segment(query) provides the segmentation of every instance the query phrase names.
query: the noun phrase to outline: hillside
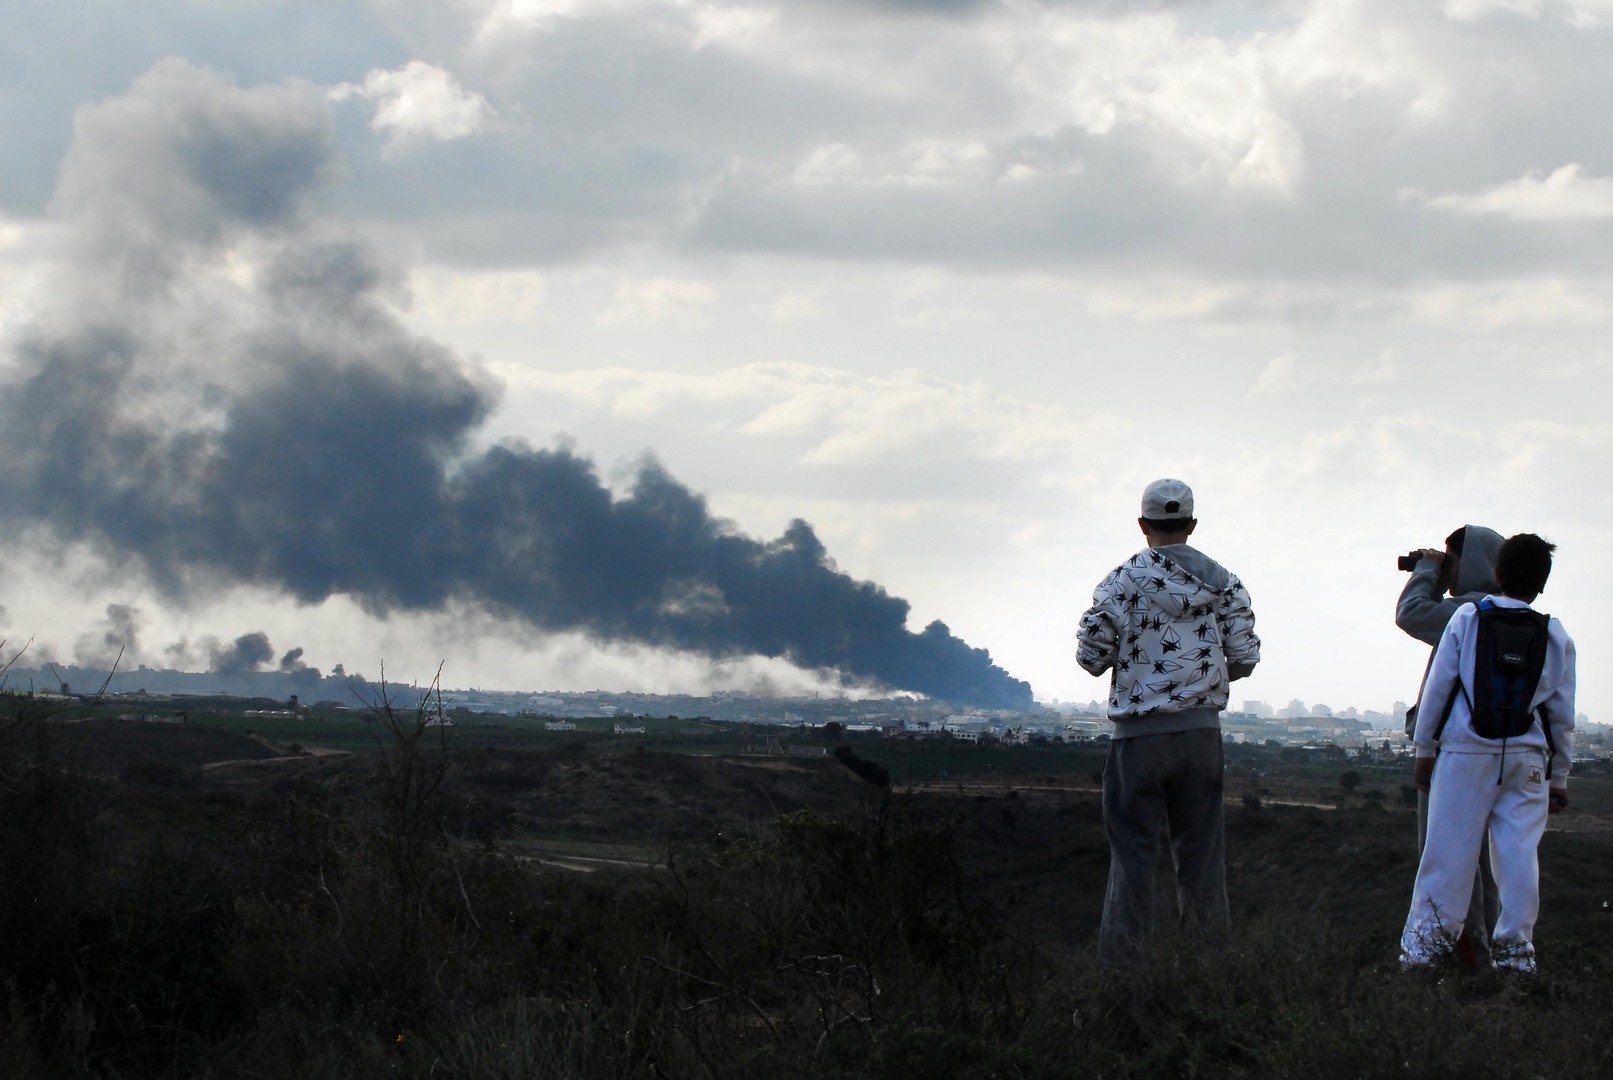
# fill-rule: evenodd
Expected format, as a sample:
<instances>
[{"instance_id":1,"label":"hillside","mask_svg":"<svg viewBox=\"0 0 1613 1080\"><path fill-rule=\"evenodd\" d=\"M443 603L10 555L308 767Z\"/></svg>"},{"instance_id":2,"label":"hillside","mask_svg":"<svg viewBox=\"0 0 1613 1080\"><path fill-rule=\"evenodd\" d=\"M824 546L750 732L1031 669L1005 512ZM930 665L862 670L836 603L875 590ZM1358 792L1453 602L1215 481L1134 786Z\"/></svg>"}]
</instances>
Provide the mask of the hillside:
<instances>
[{"instance_id":1,"label":"hillside","mask_svg":"<svg viewBox=\"0 0 1613 1080\"><path fill-rule=\"evenodd\" d=\"M222 726L96 722L7 727L0 763L0 922L10 1003L0 1048L8 1076L263 1076L890 1077L1487 1075L1495 1062L1528 1051L1544 1073L1594 1075L1613 1051L1598 1014L1612 975L1604 944L1613 885L1613 835L1597 811L1547 835L1542 851L1541 977L1523 984L1451 969L1438 983L1398 975L1392 960L1413 871L1413 818L1392 799L1347 796L1307 762L1273 760L1235 772L1228 817L1229 885L1236 927L1231 949L1180 949L1165 935L1156 954L1123 982L1105 977L1090 960L1108 859L1090 756L950 756L946 776L884 794L831 758L673 752L676 740L551 739L372 725L372 748L329 753ZM899 775L930 770L911 748L859 746ZM1544 1028L1578 1033L1541 1045Z\"/></svg>"}]
</instances>

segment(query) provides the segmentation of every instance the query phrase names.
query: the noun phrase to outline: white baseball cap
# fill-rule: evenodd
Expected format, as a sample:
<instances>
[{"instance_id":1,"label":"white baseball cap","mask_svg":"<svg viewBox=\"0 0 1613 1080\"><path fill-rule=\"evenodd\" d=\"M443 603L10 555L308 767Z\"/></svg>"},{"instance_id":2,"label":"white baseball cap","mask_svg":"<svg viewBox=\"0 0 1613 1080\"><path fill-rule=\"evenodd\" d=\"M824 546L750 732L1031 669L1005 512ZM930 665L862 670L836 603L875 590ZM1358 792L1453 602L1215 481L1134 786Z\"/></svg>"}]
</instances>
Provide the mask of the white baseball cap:
<instances>
[{"instance_id":1,"label":"white baseball cap","mask_svg":"<svg viewBox=\"0 0 1613 1080\"><path fill-rule=\"evenodd\" d=\"M1166 478L1153 481L1144 491L1141 504L1141 517L1153 521L1186 521L1194 518L1194 503L1192 490L1187 484L1177 479Z\"/></svg>"}]
</instances>

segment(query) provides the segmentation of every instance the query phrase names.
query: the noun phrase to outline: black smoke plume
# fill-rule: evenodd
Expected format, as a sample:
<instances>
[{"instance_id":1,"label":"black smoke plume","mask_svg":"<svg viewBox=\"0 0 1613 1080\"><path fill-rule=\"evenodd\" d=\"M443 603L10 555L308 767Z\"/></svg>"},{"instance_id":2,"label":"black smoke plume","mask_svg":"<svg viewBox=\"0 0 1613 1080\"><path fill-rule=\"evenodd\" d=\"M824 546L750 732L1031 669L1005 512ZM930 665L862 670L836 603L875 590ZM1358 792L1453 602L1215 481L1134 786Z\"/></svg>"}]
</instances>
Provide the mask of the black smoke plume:
<instances>
[{"instance_id":1,"label":"black smoke plume","mask_svg":"<svg viewBox=\"0 0 1613 1080\"><path fill-rule=\"evenodd\" d=\"M106 607L104 624L99 628L80 635L75 645L74 653L81 662L110 669L126 655L137 655L139 651L138 634L139 611L125 604L110 604Z\"/></svg>"},{"instance_id":2,"label":"black smoke plume","mask_svg":"<svg viewBox=\"0 0 1613 1080\"><path fill-rule=\"evenodd\" d=\"M223 674L236 674L259 670L274 657L268 636L259 631L242 635L228 645L219 646L212 651L210 671Z\"/></svg>"},{"instance_id":3,"label":"black smoke plume","mask_svg":"<svg viewBox=\"0 0 1613 1080\"><path fill-rule=\"evenodd\" d=\"M300 646L287 651L282 657L279 664L278 671L285 673L292 673L310 670L308 666L302 659L305 650Z\"/></svg>"},{"instance_id":4,"label":"black smoke plume","mask_svg":"<svg viewBox=\"0 0 1613 1080\"><path fill-rule=\"evenodd\" d=\"M167 60L140 78L127 95L80 111L52 210L66 233L59 308L38 318L15 343L0 406L10 449L0 467L0 526L15 536L43 525L59 539L91 543L113 564L129 560L176 601L219 582L267 585L310 603L344 593L374 612L429 610L463 600L545 631L580 630L600 640L641 642L722 657L758 654L892 688L988 707L1028 707L1031 690L934 621L921 634L907 631L908 602L837 571L809 524L797 520L775 541L742 536L653 461L642 465L625 497L613 497L583 456L511 443L476 452L469 443L494 404L494 389L439 345L409 334L385 303L395 283L365 244L321 233L309 210L336 166L331 108L317 88L297 84L244 91L219 75ZM245 646L233 646L241 663L269 663L268 642Z\"/></svg>"},{"instance_id":5,"label":"black smoke plume","mask_svg":"<svg viewBox=\"0 0 1613 1080\"><path fill-rule=\"evenodd\" d=\"M851 771L874 786L884 789L890 786L890 774L886 766L860 756L848 746L838 746L834 752L834 756Z\"/></svg>"}]
</instances>

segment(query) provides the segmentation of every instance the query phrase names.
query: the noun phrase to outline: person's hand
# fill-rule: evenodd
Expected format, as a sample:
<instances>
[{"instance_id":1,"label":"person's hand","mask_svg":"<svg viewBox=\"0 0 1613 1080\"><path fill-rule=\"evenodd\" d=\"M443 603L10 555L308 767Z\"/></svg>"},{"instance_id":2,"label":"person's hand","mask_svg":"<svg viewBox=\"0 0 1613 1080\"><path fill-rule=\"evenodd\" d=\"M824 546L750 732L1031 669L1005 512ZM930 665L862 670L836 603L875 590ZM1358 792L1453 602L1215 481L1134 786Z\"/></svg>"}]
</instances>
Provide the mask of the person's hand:
<instances>
[{"instance_id":1,"label":"person's hand","mask_svg":"<svg viewBox=\"0 0 1613 1080\"><path fill-rule=\"evenodd\" d=\"M1568 811L1569 801L1565 789L1554 788L1549 792L1548 814L1556 814Z\"/></svg>"},{"instance_id":2,"label":"person's hand","mask_svg":"<svg viewBox=\"0 0 1613 1080\"><path fill-rule=\"evenodd\" d=\"M1430 791L1432 776L1436 759L1432 757L1424 758L1420 757L1416 759L1414 771L1414 784L1418 790L1426 793Z\"/></svg>"},{"instance_id":3,"label":"person's hand","mask_svg":"<svg viewBox=\"0 0 1613 1080\"><path fill-rule=\"evenodd\" d=\"M1427 560L1438 566L1442 566L1447 555L1443 549L1435 548L1425 548L1420 550L1419 554L1422 559Z\"/></svg>"}]
</instances>

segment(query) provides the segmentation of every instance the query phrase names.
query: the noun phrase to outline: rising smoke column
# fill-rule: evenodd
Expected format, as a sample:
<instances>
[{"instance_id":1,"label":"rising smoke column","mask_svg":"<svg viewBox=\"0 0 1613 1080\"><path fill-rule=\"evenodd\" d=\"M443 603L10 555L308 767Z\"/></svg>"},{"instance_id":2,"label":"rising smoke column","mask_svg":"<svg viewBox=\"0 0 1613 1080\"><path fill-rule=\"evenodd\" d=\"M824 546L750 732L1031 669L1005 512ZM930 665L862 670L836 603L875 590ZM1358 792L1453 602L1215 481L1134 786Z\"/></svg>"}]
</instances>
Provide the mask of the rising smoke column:
<instances>
[{"instance_id":1,"label":"rising smoke column","mask_svg":"<svg viewBox=\"0 0 1613 1080\"><path fill-rule=\"evenodd\" d=\"M239 636L232 644L218 646L211 651L210 671L228 674L258 671L273 658L273 651L267 635L261 632L253 632Z\"/></svg>"},{"instance_id":2,"label":"rising smoke column","mask_svg":"<svg viewBox=\"0 0 1613 1080\"><path fill-rule=\"evenodd\" d=\"M615 498L583 456L511 443L472 453L471 440L495 403L495 389L439 345L409 334L385 304L395 283L365 244L323 232L311 208L337 166L332 115L323 92L303 83L243 91L221 75L167 60L140 78L127 95L80 111L52 209L65 234L58 304L19 335L0 397L0 413L13 451L0 465L0 527L15 535L43 527L62 540L89 542L113 562L131 561L176 601L222 581L270 586L309 603L348 594L373 612L437 609L464 600L546 631L579 630L602 640L640 642L717 656L762 655L953 701L996 707L1028 707L1031 690L936 622L917 635L906 629L908 602L837 571L809 524L798 520L772 542L741 535L653 461L642 464L626 496Z\"/></svg>"}]
</instances>

